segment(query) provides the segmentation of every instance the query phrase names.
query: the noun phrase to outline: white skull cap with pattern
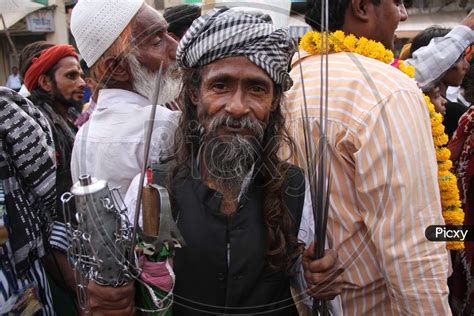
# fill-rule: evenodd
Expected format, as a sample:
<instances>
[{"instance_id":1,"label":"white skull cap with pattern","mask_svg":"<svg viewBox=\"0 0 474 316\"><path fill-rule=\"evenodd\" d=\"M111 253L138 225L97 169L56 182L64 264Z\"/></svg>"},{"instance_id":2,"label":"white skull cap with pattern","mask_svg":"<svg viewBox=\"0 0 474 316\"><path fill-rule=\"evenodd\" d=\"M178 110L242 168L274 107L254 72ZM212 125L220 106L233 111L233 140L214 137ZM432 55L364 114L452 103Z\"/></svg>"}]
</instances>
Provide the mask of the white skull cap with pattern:
<instances>
[{"instance_id":1,"label":"white skull cap with pattern","mask_svg":"<svg viewBox=\"0 0 474 316\"><path fill-rule=\"evenodd\" d=\"M70 27L80 53L82 57L90 67L101 57L120 35L130 22L143 4L145 0L79 0L72 11Z\"/></svg>"}]
</instances>

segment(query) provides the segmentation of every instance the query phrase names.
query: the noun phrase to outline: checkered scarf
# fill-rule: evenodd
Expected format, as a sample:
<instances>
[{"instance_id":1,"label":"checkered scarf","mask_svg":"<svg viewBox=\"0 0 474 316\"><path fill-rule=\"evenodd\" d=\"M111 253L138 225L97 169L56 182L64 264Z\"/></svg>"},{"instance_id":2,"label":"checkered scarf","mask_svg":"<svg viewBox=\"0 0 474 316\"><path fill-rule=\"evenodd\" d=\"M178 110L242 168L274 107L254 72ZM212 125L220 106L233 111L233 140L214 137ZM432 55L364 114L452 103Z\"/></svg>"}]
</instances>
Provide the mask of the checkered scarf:
<instances>
[{"instance_id":1,"label":"checkered scarf","mask_svg":"<svg viewBox=\"0 0 474 316\"><path fill-rule=\"evenodd\" d=\"M195 20L180 42L177 51L177 60L181 67L188 68L203 66L222 58L237 56L245 56L253 63L264 70L270 77L286 91L291 87L293 83L288 73L289 62L295 49L286 29L278 29L265 18L229 9L215 9Z\"/></svg>"},{"instance_id":2,"label":"checkered scarf","mask_svg":"<svg viewBox=\"0 0 474 316\"><path fill-rule=\"evenodd\" d=\"M0 87L0 150L0 180L4 192L3 203L6 210L6 225L9 230L9 240L13 253L17 274L20 278L24 277L33 261L44 256L46 252L46 242L51 230L52 221L56 214L55 203L56 198L55 177L56 172L53 145L46 120L30 101L24 98L12 90Z\"/></svg>"}]
</instances>

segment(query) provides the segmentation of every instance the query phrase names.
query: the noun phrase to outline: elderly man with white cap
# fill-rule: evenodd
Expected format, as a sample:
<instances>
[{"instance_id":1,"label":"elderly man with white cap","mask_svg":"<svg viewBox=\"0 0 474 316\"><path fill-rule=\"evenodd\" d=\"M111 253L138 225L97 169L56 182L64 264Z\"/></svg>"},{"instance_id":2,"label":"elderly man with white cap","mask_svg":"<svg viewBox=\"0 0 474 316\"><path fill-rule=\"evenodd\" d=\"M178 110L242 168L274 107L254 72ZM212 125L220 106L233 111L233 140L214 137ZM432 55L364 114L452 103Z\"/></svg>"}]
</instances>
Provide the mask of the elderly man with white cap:
<instances>
[{"instance_id":1,"label":"elderly man with white cap","mask_svg":"<svg viewBox=\"0 0 474 316\"><path fill-rule=\"evenodd\" d=\"M108 181L110 187L120 186L120 192L124 195L133 177L138 173L143 162L145 125L149 118L153 94L155 90L160 67L162 72L158 104L164 104L177 98L181 85L180 78L175 61L177 42L167 34L167 23L159 13L141 0L80 0L73 10L71 18L71 30L81 55L91 70L91 74L103 87L99 93L96 109L89 120L77 134L74 146L71 170L74 182L83 173ZM160 158L168 156L173 142L173 135L179 114L161 106L157 108L154 133L152 138L150 164L160 164Z\"/></svg>"},{"instance_id":2,"label":"elderly man with white cap","mask_svg":"<svg viewBox=\"0 0 474 316\"><path fill-rule=\"evenodd\" d=\"M146 124L150 116L151 98L156 88L157 77L162 66L162 77L158 103L163 104L176 98L181 86L175 62L177 42L167 34L167 23L159 13L141 0L79 0L72 12L71 21L71 31L76 41L80 54L91 70L91 74L103 88L99 93L97 106L90 119L79 131L76 137L71 165L72 178L75 182L81 174L87 174L107 181L110 187L120 186L120 193L125 193L133 177L139 172L144 160L144 139ZM102 287L91 281L88 286L89 306L93 315L131 315L134 309L133 296L133 284L118 288ZM156 112L155 125L151 145L150 164L159 164L162 158L167 157L172 149L173 137L179 114L159 105Z\"/></svg>"}]
</instances>

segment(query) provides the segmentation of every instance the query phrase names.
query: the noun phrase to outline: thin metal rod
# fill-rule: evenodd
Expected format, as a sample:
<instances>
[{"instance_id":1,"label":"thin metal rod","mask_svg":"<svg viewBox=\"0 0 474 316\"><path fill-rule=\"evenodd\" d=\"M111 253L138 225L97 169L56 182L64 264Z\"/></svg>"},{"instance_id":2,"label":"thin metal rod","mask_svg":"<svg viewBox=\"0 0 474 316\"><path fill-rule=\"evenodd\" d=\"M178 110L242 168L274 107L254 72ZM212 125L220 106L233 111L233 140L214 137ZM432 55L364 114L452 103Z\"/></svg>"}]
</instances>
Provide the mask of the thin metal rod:
<instances>
[{"instance_id":1,"label":"thin metal rod","mask_svg":"<svg viewBox=\"0 0 474 316\"><path fill-rule=\"evenodd\" d=\"M132 237L132 245L130 253L130 262L132 262L134 257L134 252L136 244L136 240L138 228L139 216L141 208L141 202L143 190L143 185L147 167L152 135L154 127L155 118L158 99L160 93L163 62L161 62L159 70L156 81L156 85L154 93L152 100L152 107L150 113L150 117L145 136L144 158L142 167L140 177L134 216L134 221Z\"/></svg>"},{"instance_id":2,"label":"thin metal rod","mask_svg":"<svg viewBox=\"0 0 474 316\"><path fill-rule=\"evenodd\" d=\"M311 133L310 135L311 130L309 122L309 118L307 101L306 96L304 78L301 57L299 49L297 50L298 58L300 61L299 66L302 88L304 107L302 110L303 130L305 146L306 166L306 170L310 173L309 178L313 178L313 167L312 169L313 164L312 160L314 156L313 155L313 148L310 141L311 139ZM314 188L311 185L310 190ZM311 192L312 197L314 192Z\"/></svg>"},{"instance_id":3,"label":"thin metal rod","mask_svg":"<svg viewBox=\"0 0 474 316\"><path fill-rule=\"evenodd\" d=\"M318 188L312 191L317 191L316 198L311 200L317 205L313 206L313 210L315 221L315 234L314 239L316 242L316 246L314 259L320 259L324 254L326 236L329 205L329 198L331 185L330 164L329 164L327 136L328 126L328 114L329 108L328 104L329 90L329 80L328 78L329 66L329 5L328 0L321 0L321 57L320 80L320 116L318 154L317 165L313 165L313 169L317 176L313 179L310 179L310 186ZM327 301L314 299L312 313L314 315L329 315Z\"/></svg>"}]
</instances>

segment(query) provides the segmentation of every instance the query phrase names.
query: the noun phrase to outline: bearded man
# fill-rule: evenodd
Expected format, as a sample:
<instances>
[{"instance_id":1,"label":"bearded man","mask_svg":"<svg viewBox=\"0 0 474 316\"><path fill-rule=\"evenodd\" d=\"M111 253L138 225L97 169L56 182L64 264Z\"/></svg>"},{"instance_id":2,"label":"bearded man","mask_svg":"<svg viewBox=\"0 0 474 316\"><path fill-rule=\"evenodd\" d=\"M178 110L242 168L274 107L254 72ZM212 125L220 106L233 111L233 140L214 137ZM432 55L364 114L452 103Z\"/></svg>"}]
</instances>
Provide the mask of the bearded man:
<instances>
[{"instance_id":1,"label":"bearded man","mask_svg":"<svg viewBox=\"0 0 474 316\"><path fill-rule=\"evenodd\" d=\"M162 159L169 156L173 147L173 136L180 112L173 112L166 108L166 103L173 101L178 96L181 84L175 61L177 42L166 33L168 25L161 15L142 0L97 0L91 1L79 0L72 11L71 20L71 31L76 41L80 53L90 69L92 76L101 87L98 97L96 108L87 122L80 128L75 141L71 166L72 178L76 181L81 174L87 174L107 181L110 187L120 187L120 193L124 195L135 175L140 172L144 159L144 144L146 125L150 117L152 97L157 85L157 78L161 68L162 73L158 98L158 103L165 106L157 107L149 161L153 165L162 164ZM93 314L109 313L115 315L130 315L134 309L134 285L131 281L127 286L115 288L99 286L94 282L88 282L89 307Z\"/></svg>"},{"instance_id":2,"label":"bearded man","mask_svg":"<svg viewBox=\"0 0 474 316\"><path fill-rule=\"evenodd\" d=\"M71 173L70 169L72 149L77 130L74 123L79 113L76 109L82 107L82 98L84 93L85 83L82 77L82 72L77 55L73 47L69 45L55 45L45 42L36 42L26 46L22 51L20 58L21 71L26 87L30 93L30 99L46 118L52 131L52 135L55 148L57 161L56 190L58 194L57 201L57 210L63 209L59 196L68 191L72 185Z\"/></svg>"},{"instance_id":3,"label":"bearded man","mask_svg":"<svg viewBox=\"0 0 474 316\"><path fill-rule=\"evenodd\" d=\"M76 138L73 152L72 167L73 180L77 180L79 175L88 174L108 181L110 187L120 186L120 192L124 195L132 179L140 170L144 157L144 135L146 123L150 117L152 95L156 89L157 77L161 66L163 72L158 103L163 104L173 101L179 93L180 82L175 59L177 42L167 34L167 23L159 13L141 0L126 0L112 1L104 0L90 1L80 0L73 10L71 18L71 30L81 54L91 71L92 76L102 88L99 93L96 108L90 119L80 130ZM172 112L164 107L157 107L155 129L152 138L150 164L160 164L160 157L166 157L171 149L179 112Z\"/></svg>"},{"instance_id":4,"label":"bearded man","mask_svg":"<svg viewBox=\"0 0 474 316\"><path fill-rule=\"evenodd\" d=\"M341 297L344 315L399 315L450 314L447 282L449 262L445 243L429 242L425 236L425 229L430 225L443 225L437 174L437 165L426 102L415 82L395 67L373 58L372 51L351 50L349 46L334 41L339 49L330 50L328 58L329 70L327 74L328 104L327 138L332 182L331 199L328 220L328 236L346 267ZM340 30L347 36L364 37L381 43L390 50L394 43L394 33L399 23L407 19L407 13L401 0L329 0L329 32ZM320 111L321 69L326 67L320 56L310 53L315 51L306 46L300 52L300 58L293 59L291 75L295 83L289 92L288 123L300 149L305 149L302 126L303 119L314 123L314 142L319 141ZM321 23L321 0L309 0L307 6L306 20L316 31ZM307 100L308 118L303 118L301 112L302 101ZM314 39L314 33L308 33L306 39ZM302 83L300 66L304 77ZM305 84L306 96L302 88Z\"/></svg>"},{"instance_id":5,"label":"bearded man","mask_svg":"<svg viewBox=\"0 0 474 316\"><path fill-rule=\"evenodd\" d=\"M278 153L283 146L293 147L285 126L282 114L283 93L293 85L286 69L294 48L285 30L278 29L265 18L226 9L212 11L195 21L180 42L177 53L177 61L184 69L184 85L181 96L184 107L176 137L177 163L170 189L179 228L186 242L186 246L175 251L174 268L176 276L174 312L178 315L225 314L252 314L270 311L272 315L297 315L290 289L291 270L302 265L295 260L303 253L302 238L309 246L311 239L309 232L303 227L312 217L312 213L303 211L305 196L305 180L301 170L279 158ZM332 299L339 291L339 266L334 252L329 250L321 260L310 260L314 250L311 244L303 254L304 274L313 297Z\"/></svg>"}]
</instances>

